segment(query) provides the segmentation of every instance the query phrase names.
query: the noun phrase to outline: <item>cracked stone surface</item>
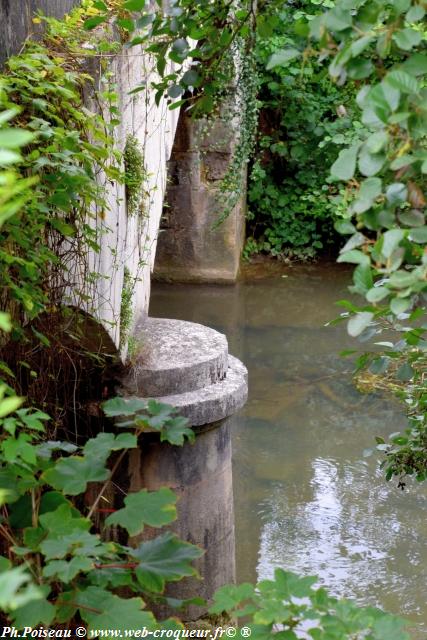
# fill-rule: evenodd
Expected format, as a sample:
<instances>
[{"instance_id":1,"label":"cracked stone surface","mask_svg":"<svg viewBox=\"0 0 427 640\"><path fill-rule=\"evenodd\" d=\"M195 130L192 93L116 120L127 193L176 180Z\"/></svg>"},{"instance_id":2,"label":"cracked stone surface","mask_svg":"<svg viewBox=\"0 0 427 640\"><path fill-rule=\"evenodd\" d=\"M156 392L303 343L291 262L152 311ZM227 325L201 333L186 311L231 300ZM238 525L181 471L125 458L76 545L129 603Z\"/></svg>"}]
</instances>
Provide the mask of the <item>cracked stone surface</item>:
<instances>
[{"instance_id":1,"label":"cracked stone surface","mask_svg":"<svg viewBox=\"0 0 427 640\"><path fill-rule=\"evenodd\" d=\"M136 338L142 345L135 362L123 381L121 391L125 397L136 396L143 399L154 398L159 401L176 407L180 415L187 417L191 426L201 426L220 421L230 416L242 408L247 399L247 371L245 366L237 359L228 354L228 343L224 335L208 327L195 323L179 320L148 318L138 332Z\"/></svg>"},{"instance_id":2,"label":"cracked stone surface","mask_svg":"<svg viewBox=\"0 0 427 640\"><path fill-rule=\"evenodd\" d=\"M123 387L127 395L142 395L146 397L156 397L179 394L199 389L224 379L228 368L228 344L225 335L203 325L174 319L148 318L136 333L136 340L141 345L133 366L123 382Z\"/></svg>"},{"instance_id":3,"label":"cracked stone surface","mask_svg":"<svg viewBox=\"0 0 427 640\"><path fill-rule=\"evenodd\" d=\"M178 410L179 414L187 418L192 426L199 426L218 421L230 416L243 407L246 402L248 389L247 384L247 368L236 358L229 356L229 367L224 380L197 390L181 394L163 396L157 399L161 402L175 406Z\"/></svg>"}]
</instances>

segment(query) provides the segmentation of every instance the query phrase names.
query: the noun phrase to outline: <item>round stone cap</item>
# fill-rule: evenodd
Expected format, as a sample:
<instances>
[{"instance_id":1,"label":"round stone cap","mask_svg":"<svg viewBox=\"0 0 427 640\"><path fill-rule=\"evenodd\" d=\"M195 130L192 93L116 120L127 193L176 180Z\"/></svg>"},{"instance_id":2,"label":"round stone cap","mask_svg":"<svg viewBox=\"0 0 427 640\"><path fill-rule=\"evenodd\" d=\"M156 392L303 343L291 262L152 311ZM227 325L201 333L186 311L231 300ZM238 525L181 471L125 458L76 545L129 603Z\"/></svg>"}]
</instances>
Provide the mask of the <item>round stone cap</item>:
<instances>
[{"instance_id":1,"label":"round stone cap","mask_svg":"<svg viewBox=\"0 0 427 640\"><path fill-rule=\"evenodd\" d=\"M232 415L242 408L246 402L248 393L247 370L241 361L229 355L229 366L226 377L221 381L197 390L181 394L164 396L158 399L160 402L174 406L180 415L187 418L191 426L200 426L216 422Z\"/></svg>"},{"instance_id":2,"label":"round stone cap","mask_svg":"<svg viewBox=\"0 0 427 640\"><path fill-rule=\"evenodd\" d=\"M191 392L219 382L225 378L228 368L228 345L226 337L214 329L195 323L175 319L147 318L135 335L137 343L141 345L136 356L135 360L122 383L122 387L126 395L137 395L141 397L161 397Z\"/></svg>"}]
</instances>

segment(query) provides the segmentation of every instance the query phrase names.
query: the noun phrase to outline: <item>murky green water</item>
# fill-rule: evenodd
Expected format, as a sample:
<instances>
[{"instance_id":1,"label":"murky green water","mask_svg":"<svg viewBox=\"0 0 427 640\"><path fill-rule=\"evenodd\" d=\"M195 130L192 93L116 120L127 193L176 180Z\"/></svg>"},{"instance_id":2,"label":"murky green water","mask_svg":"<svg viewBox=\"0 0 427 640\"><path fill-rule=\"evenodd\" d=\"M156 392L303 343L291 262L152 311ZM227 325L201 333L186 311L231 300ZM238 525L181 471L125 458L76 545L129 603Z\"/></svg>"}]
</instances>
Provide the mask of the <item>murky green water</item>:
<instances>
[{"instance_id":1,"label":"murky green water","mask_svg":"<svg viewBox=\"0 0 427 640\"><path fill-rule=\"evenodd\" d=\"M337 315L336 300L346 296L348 273L334 266L318 265L275 269L269 275L255 270L250 279L230 287L195 285L154 285L150 312L152 316L174 317L207 324L227 333L231 353L241 358L249 370L250 391L248 404L236 421L233 446L238 581L270 577L277 566L302 573L318 575L334 594L353 598L364 604L373 604L410 618L418 625L413 637L420 640L427 638L427 487L409 484L405 493L384 481L374 458L363 458L363 449L372 446L374 435L385 435L402 427L402 420L398 406L380 397L360 395L352 386L349 362L339 357L339 351L354 347L354 341L346 335L344 325L326 329L323 324Z\"/></svg>"}]
</instances>

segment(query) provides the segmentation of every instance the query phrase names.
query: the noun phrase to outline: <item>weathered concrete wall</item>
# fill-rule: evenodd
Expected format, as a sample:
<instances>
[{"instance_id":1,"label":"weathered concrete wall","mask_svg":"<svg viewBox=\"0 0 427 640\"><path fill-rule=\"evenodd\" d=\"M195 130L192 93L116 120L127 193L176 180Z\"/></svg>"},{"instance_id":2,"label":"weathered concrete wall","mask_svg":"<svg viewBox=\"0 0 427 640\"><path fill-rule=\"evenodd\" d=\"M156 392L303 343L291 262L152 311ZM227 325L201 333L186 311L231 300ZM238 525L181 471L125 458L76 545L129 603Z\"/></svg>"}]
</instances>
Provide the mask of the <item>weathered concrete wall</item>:
<instances>
[{"instance_id":1,"label":"weathered concrete wall","mask_svg":"<svg viewBox=\"0 0 427 640\"><path fill-rule=\"evenodd\" d=\"M125 48L111 61L109 87L117 92L121 123L114 133L117 148L123 151L129 133L137 138L144 153L144 167L147 177L143 187L145 194L144 215L128 215L124 185L109 180L101 173L98 177L99 182L105 186L109 205L107 210L93 210L93 218L87 222L95 229L100 251L93 251L88 246L86 256L76 252L67 267L72 273L76 288L67 292L65 303L78 306L100 321L118 348L120 341L120 318L125 266L129 271L133 284L133 327L147 314L150 289L150 276L153 265L158 231L162 210L167 177L166 163L170 156L179 114L178 110L169 110L165 100L156 106L151 83L157 79L152 58L143 52L141 47ZM0 0L0 61L19 50L27 37L40 32L43 26L33 24L32 18L38 10L59 18L74 7L80 4L80 0ZM100 58L88 59L88 70L99 84L102 73ZM96 112L100 109L91 87L85 100L89 109ZM130 90L143 84L147 88L131 96ZM122 349L122 357L126 357L126 343ZM109 114L107 106L104 114L108 121Z\"/></svg>"},{"instance_id":2,"label":"weathered concrete wall","mask_svg":"<svg viewBox=\"0 0 427 640\"><path fill-rule=\"evenodd\" d=\"M120 338L120 314L125 266L128 270L134 283L132 304L133 310L133 320L131 330L147 315L149 302L151 272L153 267L157 238L167 181L167 161L171 154L179 113L175 110L170 110L164 99L156 106L151 83L156 77L153 67L153 60L143 53L141 47L135 47L130 50L125 49L112 61L110 69L113 73L112 82L119 97L120 123L115 134L117 147L123 150L129 133L137 138L144 154L144 166L147 177L142 189L146 194L144 205L144 215L128 215L124 185L110 182L104 178L104 182L109 198L109 209L95 212L93 224L96 229L100 251L89 254L90 271L99 274L91 290L86 310L100 320L118 346ZM130 96L130 91L141 84L145 85L146 89Z\"/></svg>"},{"instance_id":3,"label":"weathered concrete wall","mask_svg":"<svg viewBox=\"0 0 427 640\"><path fill-rule=\"evenodd\" d=\"M150 291L150 279L154 264L158 234L168 180L167 167L172 151L180 110L170 110L165 99L156 106L152 84L157 78L153 59L139 47L123 50L111 60L109 86L117 92L121 123L114 133L117 148L123 150L129 133L137 138L144 153L144 168L147 177L143 189L146 195L143 215L129 215L124 184L109 181L101 172L97 179L105 186L109 205L107 210L94 210L89 224L93 227L100 250L96 251L89 248L83 257L78 251L67 266L77 287L67 292L64 303L80 307L102 323L125 359L127 352L126 341L120 345L121 332L121 310L125 268L129 273L133 286L131 336L147 315ZM236 141L237 132L233 131L233 122L218 119L208 137L200 134L200 124L182 115L180 127L169 168L169 186L160 245L156 260L156 275L168 279L225 282L235 281L243 240L244 203L243 198L219 229L212 231L211 227L218 214L218 184L226 172ZM36 9L59 17L80 2L76 0L0 0L0 51L3 57L19 49L26 36L39 27L31 21ZM91 74L99 83L104 72L101 58L92 58L88 63ZM86 100L88 108L96 112L100 107L90 87ZM130 90L143 85L146 89L131 95ZM104 113L108 121L108 108Z\"/></svg>"},{"instance_id":4,"label":"weathered concrete wall","mask_svg":"<svg viewBox=\"0 0 427 640\"><path fill-rule=\"evenodd\" d=\"M241 198L223 223L217 229L211 229L221 213L220 182L227 172L237 140L238 133L235 121L218 118L211 127L207 136L203 131L203 125L182 113L179 122L172 155L169 164L169 180L155 263L155 277L160 280L183 282L235 282L238 273L240 257L244 239L245 199L245 188ZM242 172L241 181L245 182L246 175Z\"/></svg>"},{"instance_id":5,"label":"weathered concrete wall","mask_svg":"<svg viewBox=\"0 0 427 640\"><path fill-rule=\"evenodd\" d=\"M145 437L140 448L132 450L129 456L129 491L138 491L143 488L157 490L165 486L170 487L178 497L178 520L169 528L182 539L202 547L206 553L194 564L202 579L186 578L176 584L168 583L166 596L182 599L189 599L199 596L211 603L213 594L222 585L235 583L235 547L232 472L231 421L227 420L198 434L194 444L186 444L182 447L176 447ZM192 606L186 608L182 615L185 620L195 620L206 613L206 607ZM156 615L163 619L173 614L169 607L156 606ZM158 531L147 532L131 540L131 544L136 544L158 534Z\"/></svg>"},{"instance_id":6,"label":"weathered concrete wall","mask_svg":"<svg viewBox=\"0 0 427 640\"><path fill-rule=\"evenodd\" d=\"M60 18L74 7L80 4L80 0L0 0L0 66L2 66L5 60L12 55L18 52L26 38L30 35L39 33L42 29L42 25L35 25L32 20L36 12L39 11L46 15Z\"/></svg>"}]
</instances>

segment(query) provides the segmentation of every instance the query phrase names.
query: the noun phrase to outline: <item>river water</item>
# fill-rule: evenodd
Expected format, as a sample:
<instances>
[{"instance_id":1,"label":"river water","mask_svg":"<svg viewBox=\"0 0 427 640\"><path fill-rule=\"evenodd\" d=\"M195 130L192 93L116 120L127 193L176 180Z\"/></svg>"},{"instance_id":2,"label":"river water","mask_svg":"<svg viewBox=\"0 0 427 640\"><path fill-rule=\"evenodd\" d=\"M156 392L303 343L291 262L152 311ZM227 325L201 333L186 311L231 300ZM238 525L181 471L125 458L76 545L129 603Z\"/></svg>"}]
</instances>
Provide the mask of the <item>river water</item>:
<instances>
[{"instance_id":1,"label":"river water","mask_svg":"<svg viewBox=\"0 0 427 640\"><path fill-rule=\"evenodd\" d=\"M363 458L363 450L373 445L375 435L385 435L402 428L404 421L398 405L393 400L375 395L362 395L353 387L350 361L339 356L339 351L355 347L355 341L348 337L344 325L324 327L339 311L334 302L346 296L350 272L335 265L288 266L276 265L249 268L242 281L233 286L154 284L149 315L184 319L207 324L227 334L231 353L245 362L249 372L249 400L244 410L236 417L233 438L233 475L235 501L237 566L238 582L272 577L275 566L303 574L317 575L333 594L354 599L360 603L374 605L409 618L414 622L413 638L417 640L427 639L427 487L409 482L404 492L382 478L376 457Z\"/></svg>"}]
</instances>

